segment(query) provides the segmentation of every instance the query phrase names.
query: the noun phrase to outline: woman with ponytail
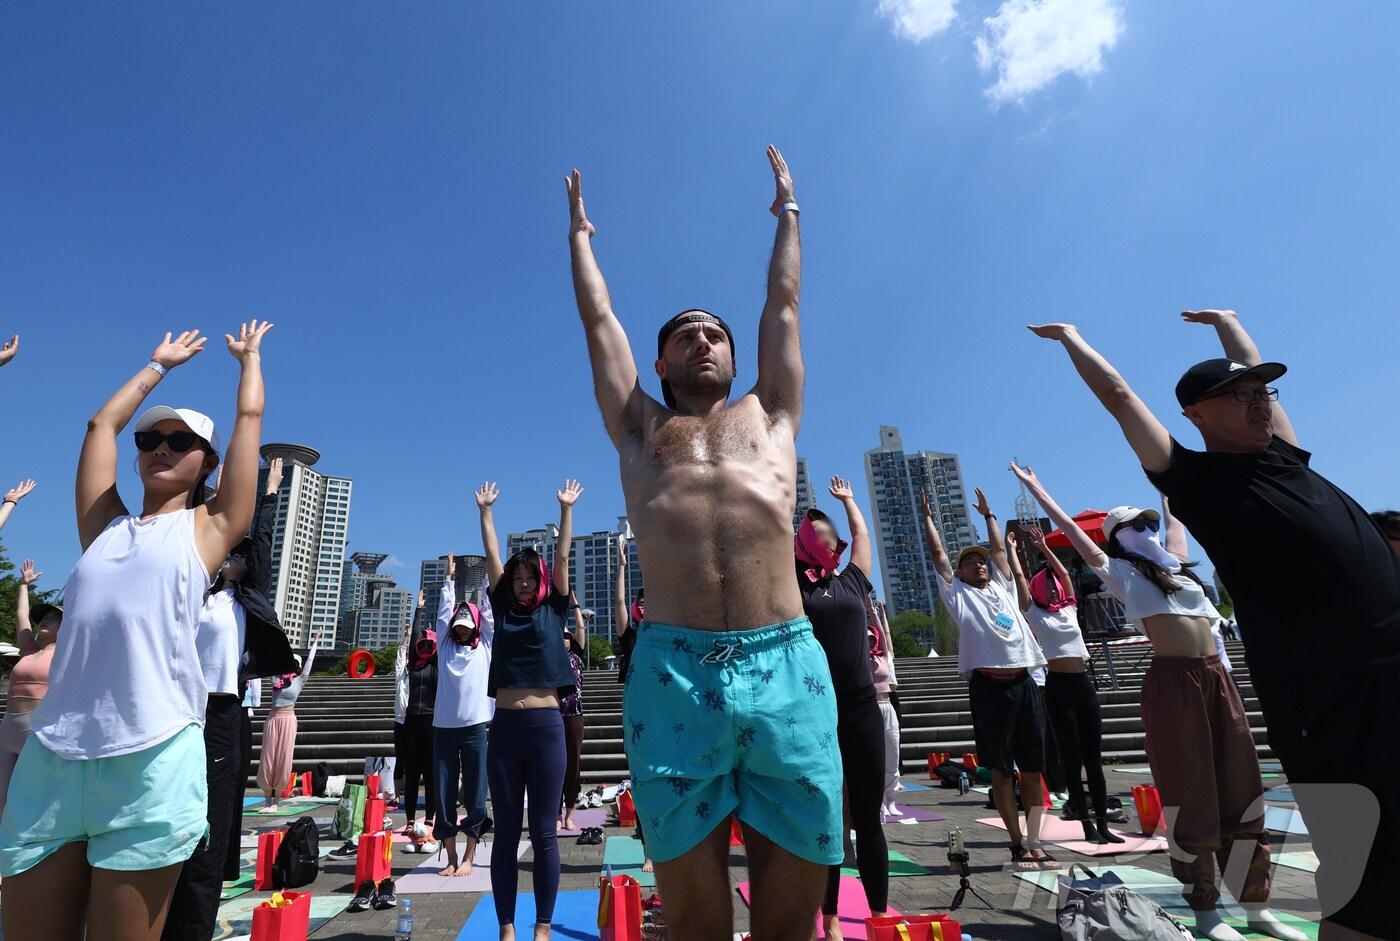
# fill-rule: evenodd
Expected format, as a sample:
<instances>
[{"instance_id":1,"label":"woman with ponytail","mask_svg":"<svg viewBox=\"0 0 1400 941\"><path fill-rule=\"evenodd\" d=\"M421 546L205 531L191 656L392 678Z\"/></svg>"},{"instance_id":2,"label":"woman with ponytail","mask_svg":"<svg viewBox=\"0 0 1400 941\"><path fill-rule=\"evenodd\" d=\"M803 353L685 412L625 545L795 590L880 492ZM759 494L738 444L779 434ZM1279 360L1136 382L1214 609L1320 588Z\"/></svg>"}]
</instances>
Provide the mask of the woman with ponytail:
<instances>
[{"instance_id":1,"label":"woman with ponytail","mask_svg":"<svg viewBox=\"0 0 1400 941\"><path fill-rule=\"evenodd\" d=\"M1196 915L1196 933L1213 941L1242 941L1243 935L1225 923L1218 909L1215 862L1218 857L1229 889L1246 910L1251 929L1287 941L1302 941L1304 935L1278 921L1266 907L1270 889L1269 841L1263 826L1263 786L1252 734L1240 696L1218 656L1212 629L1220 618L1184 554L1184 540L1173 555L1156 540L1161 518L1157 511L1121 505L1109 511L1102 525L1105 542L1102 550L1052 498L1032 470L1011 463L1012 470L1057 526L1061 527L1077 553L1124 607L1126 619L1141 623L1153 647L1153 659L1142 688L1142 710L1148 758L1163 807L1169 809L1172 874L1185 886L1184 897ZM1226 865L1237 842L1251 858L1242 881Z\"/></svg>"}]
</instances>

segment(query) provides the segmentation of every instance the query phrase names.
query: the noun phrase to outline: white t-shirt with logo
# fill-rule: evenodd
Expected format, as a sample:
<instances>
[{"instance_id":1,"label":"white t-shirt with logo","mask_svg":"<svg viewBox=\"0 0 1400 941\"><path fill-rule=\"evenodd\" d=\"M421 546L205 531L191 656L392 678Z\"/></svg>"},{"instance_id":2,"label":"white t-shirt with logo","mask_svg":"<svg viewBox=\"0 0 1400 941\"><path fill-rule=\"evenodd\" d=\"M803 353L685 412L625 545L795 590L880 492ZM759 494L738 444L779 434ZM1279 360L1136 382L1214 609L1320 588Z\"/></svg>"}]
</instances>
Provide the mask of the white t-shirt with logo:
<instances>
[{"instance_id":1,"label":"white t-shirt with logo","mask_svg":"<svg viewBox=\"0 0 1400 941\"><path fill-rule=\"evenodd\" d=\"M954 576L951 583L942 583L943 601L960 631L959 674L966 680L977 669L1034 669L1045 666L1046 660L1030 631L1017 601L1014 585L993 563L988 586L979 589Z\"/></svg>"}]
</instances>

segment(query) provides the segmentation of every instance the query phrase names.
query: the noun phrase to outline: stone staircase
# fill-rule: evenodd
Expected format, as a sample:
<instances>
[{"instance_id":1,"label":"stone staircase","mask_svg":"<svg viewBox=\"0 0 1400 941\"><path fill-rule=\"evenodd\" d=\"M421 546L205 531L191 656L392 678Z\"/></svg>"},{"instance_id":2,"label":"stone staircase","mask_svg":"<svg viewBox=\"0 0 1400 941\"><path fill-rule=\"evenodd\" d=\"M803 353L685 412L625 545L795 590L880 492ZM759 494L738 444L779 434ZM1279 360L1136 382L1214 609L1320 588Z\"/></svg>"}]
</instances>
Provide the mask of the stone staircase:
<instances>
[{"instance_id":1,"label":"stone staircase","mask_svg":"<svg viewBox=\"0 0 1400 941\"><path fill-rule=\"evenodd\" d=\"M314 763L325 760L333 773L359 779L366 755L393 755L393 678L375 677L365 680L315 676L309 680L297 706L299 727L295 763L296 771L309 770ZM927 754L932 751L958 753L975 750L966 684L956 675L956 657L898 660L896 666L903 712L901 758L903 773L918 780L926 777ZM1140 691L1150 651L1145 645L1114 652L1117 689L1111 689L1107 671L1100 665L1096 673L1104 715L1104 755L1107 762L1146 763L1145 736L1140 714ZM615 782L627 776L621 716L621 688L612 672L592 671L585 674L584 691L586 726L581 776L589 783ZM1262 716L1244 665L1242 644L1227 643L1261 758L1269 756ZM260 744L266 709L259 709L254 722L255 757ZM265 701L271 689L264 685Z\"/></svg>"}]
</instances>

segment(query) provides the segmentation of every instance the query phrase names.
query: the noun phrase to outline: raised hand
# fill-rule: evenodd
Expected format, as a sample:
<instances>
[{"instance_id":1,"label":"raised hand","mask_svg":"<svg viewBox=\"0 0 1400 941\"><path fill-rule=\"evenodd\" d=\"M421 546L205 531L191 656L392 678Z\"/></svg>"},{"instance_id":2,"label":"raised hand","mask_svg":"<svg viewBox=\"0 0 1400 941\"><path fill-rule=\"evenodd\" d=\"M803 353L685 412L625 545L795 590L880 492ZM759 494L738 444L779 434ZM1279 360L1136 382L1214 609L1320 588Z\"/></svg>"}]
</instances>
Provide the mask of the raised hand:
<instances>
[{"instance_id":1,"label":"raised hand","mask_svg":"<svg viewBox=\"0 0 1400 941\"><path fill-rule=\"evenodd\" d=\"M284 471L284 460L280 457L275 457L270 461L266 482L266 494L271 495L278 493L283 479Z\"/></svg>"},{"instance_id":2,"label":"raised hand","mask_svg":"<svg viewBox=\"0 0 1400 941\"><path fill-rule=\"evenodd\" d=\"M767 149L767 155L774 174L776 189L775 199L769 210L776 216L780 216L782 204L795 201L793 181L785 160L778 149L770 145Z\"/></svg>"},{"instance_id":3,"label":"raised hand","mask_svg":"<svg viewBox=\"0 0 1400 941\"><path fill-rule=\"evenodd\" d=\"M1043 551L1047 551L1046 541L1044 532L1037 526L1030 526L1025 529L1026 534L1033 544L1039 549Z\"/></svg>"},{"instance_id":4,"label":"raised hand","mask_svg":"<svg viewBox=\"0 0 1400 941\"><path fill-rule=\"evenodd\" d=\"M922 514L925 517L932 518L934 516L930 500L926 491L922 487L920 490L920 499Z\"/></svg>"},{"instance_id":5,"label":"raised hand","mask_svg":"<svg viewBox=\"0 0 1400 941\"><path fill-rule=\"evenodd\" d=\"M417 596L417 608L423 608L426 604L426 598L424 590L420 589Z\"/></svg>"},{"instance_id":6,"label":"raised hand","mask_svg":"<svg viewBox=\"0 0 1400 941\"><path fill-rule=\"evenodd\" d=\"M989 506L985 493L979 488L975 488L975 493L977 500L976 504L974 508L979 515L986 516L991 515L992 512Z\"/></svg>"},{"instance_id":7,"label":"raised hand","mask_svg":"<svg viewBox=\"0 0 1400 941\"><path fill-rule=\"evenodd\" d=\"M486 482L474 494L479 509L485 509L491 507L496 501L499 495L497 485L493 482Z\"/></svg>"},{"instance_id":8,"label":"raised hand","mask_svg":"<svg viewBox=\"0 0 1400 941\"><path fill-rule=\"evenodd\" d=\"M36 487L36 482L32 479L25 479L19 482L17 486L5 492L3 497L3 501L17 504Z\"/></svg>"},{"instance_id":9,"label":"raised hand","mask_svg":"<svg viewBox=\"0 0 1400 941\"><path fill-rule=\"evenodd\" d=\"M1078 332L1076 325L1065 323L1048 323L1040 325L1027 325L1029 330L1039 337L1057 341L1063 341Z\"/></svg>"},{"instance_id":10,"label":"raised hand","mask_svg":"<svg viewBox=\"0 0 1400 941\"><path fill-rule=\"evenodd\" d=\"M1018 542L1017 533L1013 530L1008 530L1004 538L1005 545L1010 555L1014 557L1016 553Z\"/></svg>"},{"instance_id":11,"label":"raised hand","mask_svg":"<svg viewBox=\"0 0 1400 941\"><path fill-rule=\"evenodd\" d=\"M556 496L562 506L571 507L576 503L583 491L582 486L575 480L567 480L563 489L556 492Z\"/></svg>"},{"instance_id":12,"label":"raised hand","mask_svg":"<svg viewBox=\"0 0 1400 941\"><path fill-rule=\"evenodd\" d=\"M230 354L240 361L246 357L258 353L263 337L275 325L266 321L260 322L256 319L240 325L240 331L237 339L226 333L225 338Z\"/></svg>"},{"instance_id":13,"label":"raised hand","mask_svg":"<svg viewBox=\"0 0 1400 941\"><path fill-rule=\"evenodd\" d=\"M587 218L584 206L581 188L581 173L575 168L565 179L570 208L570 234L582 233L591 238L596 232L596 228Z\"/></svg>"},{"instance_id":14,"label":"raised hand","mask_svg":"<svg viewBox=\"0 0 1400 941\"><path fill-rule=\"evenodd\" d=\"M1237 319L1237 313L1233 310L1202 309L1193 311L1189 310L1181 312L1181 317L1185 322L1213 325L1217 325L1228 320Z\"/></svg>"},{"instance_id":15,"label":"raised hand","mask_svg":"<svg viewBox=\"0 0 1400 941\"><path fill-rule=\"evenodd\" d=\"M620 534L618 540L619 559L621 564L625 566L628 560L627 546L625 536Z\"/></svg>"},{"instance_id":16,"label":"raised hand","mask_svg":"<svg viewBox=\"0 0 1400 941\"><path fill-rule=\"evenodd\" d=\"M454 578L456 569L455 559L455 555L449 553L447 560L446 578L450 580Z\"/></svg>"},{"instance_id":17,"label":"raised hand","mask_svg":"<svg viewBox=\"0 0 1400 941\"><path fill-rule=\"evenodd\" d=\"M854 499L852 487L849 481L843 479L838 476L833 476L830 483L829 492L833 497L843 502L849 499Z\"/></svg>"},{"instance_id":18,"label":"raised hand","mask_svg":"<svg viewBox=\"0 0 1400 941\"><path fill-rule=\"evenodd\" d=\"M151 358L165 368L170 369L183 364L203 350L207 338L201 336L199 329L183 331L172 340L172 334L167 332L163 340L155 349Z\"/></svg>"},{"instance_id":19,"label":"raised hand","mask_svg":"<svg viewBox=\"0 0 1400 941\"><path fill-rule=\"evenodd\" d=\"M17 354L19 346L19 335L15 334L0 347L0 366L3 366L11 360Z\"/></svg>"},{"instance_id":20,"label":"raised hand","mask_svg":"<svg viewBox=\"0 0 1400 941\"><path fill-rule=\"evenodd\" d=\"M42 576L42 572L36 571L33 560L27 559L22 563L20 580L25 585L32 585Z\"/></svg>"},{"instance_id":21,"label":"raised hand","mask_svg":"<svg viewBox=\"0 0 1400 941\"><path fill-rule=\"evenodd\" d=\"M1014 475L1029 488L1041 488L1040 483L1032 468L1019 466L1015 461L1010 461L1009 466Z\"/></svg>"}]
</instances>

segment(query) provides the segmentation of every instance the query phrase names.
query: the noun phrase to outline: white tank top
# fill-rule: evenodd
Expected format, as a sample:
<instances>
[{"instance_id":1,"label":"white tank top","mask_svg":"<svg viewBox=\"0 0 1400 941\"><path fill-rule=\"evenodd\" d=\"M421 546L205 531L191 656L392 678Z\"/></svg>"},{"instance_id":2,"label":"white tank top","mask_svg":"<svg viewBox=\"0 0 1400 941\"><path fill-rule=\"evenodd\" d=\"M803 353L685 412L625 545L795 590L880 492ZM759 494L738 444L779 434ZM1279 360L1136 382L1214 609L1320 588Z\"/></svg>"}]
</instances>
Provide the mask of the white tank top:
<instances>
[{"instance_id":1,"label":"white tank top","mask_svg":"<svg viewBox=\"0 0 1400 941\"><path fill-rule=\"evenodd\" d=\"M210 577L195 545L193 509L163 514L144 520L127 515L114 520L83 553L64 588L65 615L51 667L49 692L33 714L33 732L46 747L62 758L73 760L105 758L137 752L163 742L191 724L202 726L208 692L196 649L196 631Z\"/></svg>"},{"instance_id":2,"label":"white tank top","mask_svg":"<svg viewBox=\"0 0 1400 941\"><path fill-rule=\"evenodd\" d=\"M1074 605L1068 605L1052 612L1032 603L1025 616L1047 660L1066 658L1088 659L1089 655L1078 622Z\"/></svg>"},{"instance_id":3,"label":"white tank top","mask_svg":"<svg viewBox=\"0 0 1400 941\"><path fill-rule=\"evenodd\" d=\"M197 652L209 694L238 695L238 671L245 644L246 616L242 605L237 601L234 587L230 587L209 596L205 602L196 632Z\"/></svg>"}]
</instances>

